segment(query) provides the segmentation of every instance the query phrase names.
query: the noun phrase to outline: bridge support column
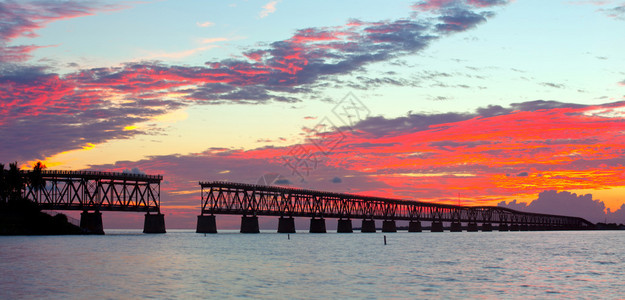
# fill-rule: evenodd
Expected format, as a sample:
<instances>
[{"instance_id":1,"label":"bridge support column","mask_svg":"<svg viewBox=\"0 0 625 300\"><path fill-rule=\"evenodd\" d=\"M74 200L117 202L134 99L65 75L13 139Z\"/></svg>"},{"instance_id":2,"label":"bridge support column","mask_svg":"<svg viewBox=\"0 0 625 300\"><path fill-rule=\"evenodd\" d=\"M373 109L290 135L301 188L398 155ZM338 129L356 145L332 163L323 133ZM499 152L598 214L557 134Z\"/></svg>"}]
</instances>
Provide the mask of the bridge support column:
<instances>
[{"instance_id":1,"label":"bridge support column","mask_svg":"<svg viewBox=\"0 0 625 300\"><path fill-rule=\"evenodd\" d=\"M277 233L296 233L294 219L293 217L281 217L279 218L278 229Z\"/></svg>"},{"instance_id":2,"label":"bridge support column","mask_svg":"<svg viewBox=\"0 0 625 300\"><path fill-rule=\"evenodd\" d=\"M363 219L362 221L361 232L366 233L372 233L376 232L375 222L372 218L371 220Z\"/></svg>"},{"instance_id":3,"label":"bridge support column","mask_svg":"<svg viewBox=\"0 0 625 300\"><path fill-rule=\"evenodd\" d=\"M493 228L492 223L483 223L482 226L482 231L485 232L489 232L493 230Z\"/></svg>"},{"instance_id":4,"label":"bridge support column","mask_svg":"<svg viewBox=\"0 0 625 300\"><path fill-rule=\"evenodd\" d=\"M469 222L471 223L468 223L467 228L467 232L476 232L478 231L478 227L477 223L473 222Z\"/></svg>"},{"instance_id":5,"label":"bridge support column","mask_svg":"<svg viewBox=\"0 0 625 300\"><path fill-rule=\"evenodd\" d=\"M260 233L259 228L258 217L256 216L242 216L241 221L241 226L240 233Z\"/></svg>"},{"instance_id":6,"label":"bridge support column","mask_svg":"<svg viewBox=\"0 0 625 300\"><path fill-rule=\"evenodd\" d=\"M431 228L431 232L443 232L444 230L443 224L442 221L432 221Z\"/></svg>"},{"instance_id":7,"label":"bridge support column","mask_svg":"<svg viewBox=\"0 0 625 300\"><path fill-rule=\"evenodd\" d=\"M326 233L326 229L325 220L324 218L311 218L309 232L312 233Z\"/></svg>"},{"instance_id":8,"label":"bridge support column","mask_svg":"<svg viewBox=\"0 0 625 300\"><path fill-rule=\"evenodd\" d=\"M338 220L337 229L337 233L352 233L353 231L352 227L352 223L351 219L340 219Z\"/></svg>"},{"instance_id":9,"label":"bridge support column","mask_svg":"<svg viewBox=\"0 0 625 300\"><path fill-rule=\"evenodd\" d=\"M519 230L522 231L529 231L529 224L523 224L519 225Z\"/></svg>"},{"instance_id":10,"label":"bridge support column","mask_svg":"<svg viewBox=\"0 0 625 300\"><path fill-rule=\"evenodd\" d=\"M519 231L520 229L518 224L514 224L514 223L510 225L509 230L512 231Z\"/></svg>"},{"instance_id":11,"label":"bridge support column","mask_svg":"<svg viewBox=\"0 0 625 300\"><path fill-rule=\"evenodd\" d=\"M91 213L87 211L83 211L81 214L80 227L84 233L97 234L104 234L103 228L102 217L101 212L97 211Z\"/></svg>"},{"instance_id":12,"label":"bridge support column","mask_svg":"<svg viewBox=\"0 0 625 300\"><path fill-rule=\"evenodd\" d=\"M146 233L166 233L165 223L164 219L164 215L160 213L156 214L147 214L146 212L144 222L144 228L143 232Z\"/></svg>"},{"instance_id":13,"label":"bridge support column","mask_svg":"<svg viewBox=\"0 0 625 300\"><path fill-rule=\"evenodd\" d=\"M395 220L385 220L383 221L382 232L397 232Z\"/></svg>"},{"instance_id":14,"label":"bridge support column","mask_svg":"<svg viewBox=\"0 0 625 300\"><path fill-rule=\"evenodd\" d=\"M199 215L198 218L197 222L196 231L198 233L217 233L216 224L216 217L213 215Z\"/></svg>"},{"instance_id":15,"label":"bridge support column","mask_svg":"<svg viewBox=\"0 0 625 300\"><path fill-rule=\"evenodd\" d=\"M498 227L498 230L501 231L509 231L509 228L507 224L505 223L500 223Z\"/></svg>"},{"instance_id":16,"label":"bridge support column","mask_svg":"<svg viewBox=\"0 0 625 300\"><path fill-rule=\"evenodd\" d=\"M452 222L450 228L450 232L462 232L462 226L460 222Z\"/></svg>"},{"instance_id":17,"label":"bridge support column","mask_svg":"<svg viewBox=\"0 0 625 300\"><path fill-rule=\"evenodd\" d=\"M421 222L419 221L410 221L409 224L408 228L408 232L422 232Z\"/></svg>"}]
</instances>

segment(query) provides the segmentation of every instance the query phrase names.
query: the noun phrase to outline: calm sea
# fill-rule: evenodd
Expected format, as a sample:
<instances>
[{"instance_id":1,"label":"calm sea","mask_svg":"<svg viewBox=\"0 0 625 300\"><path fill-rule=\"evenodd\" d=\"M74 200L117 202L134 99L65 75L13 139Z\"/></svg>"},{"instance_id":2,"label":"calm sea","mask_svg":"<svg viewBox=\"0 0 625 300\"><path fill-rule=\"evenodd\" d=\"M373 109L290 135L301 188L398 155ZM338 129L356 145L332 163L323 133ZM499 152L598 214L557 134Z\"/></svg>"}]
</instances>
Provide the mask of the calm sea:
<instances>
[{"instance_id":1,"label":"calm sea","mask_svg":"<svg viewBox=\"0 0 625 300\"><path fill-rule=\"evenodd\" d=\"M206 298L329 298L333 299L376 298L488 298L586 298L625 299L625 231L578 232L561 232L393 233L311 234L303 232L289 235L267 232L252 234L222 231L215 235L196 234L192 231L170 231L166 234L146 235L138 231L108 230L105 236L66 236L0 237L0 299L7 299L102 299L165 298L177 299ZM388 242L384 246L384 234Z\"/></svg>"}]
</instances>

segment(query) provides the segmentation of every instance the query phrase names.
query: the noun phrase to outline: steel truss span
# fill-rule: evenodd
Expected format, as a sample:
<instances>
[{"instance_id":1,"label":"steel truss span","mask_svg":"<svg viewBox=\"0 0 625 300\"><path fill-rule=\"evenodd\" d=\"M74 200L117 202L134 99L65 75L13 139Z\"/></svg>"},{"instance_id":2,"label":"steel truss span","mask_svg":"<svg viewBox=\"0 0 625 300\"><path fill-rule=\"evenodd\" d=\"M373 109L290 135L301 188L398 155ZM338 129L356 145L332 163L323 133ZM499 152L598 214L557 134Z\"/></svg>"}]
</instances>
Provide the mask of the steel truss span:
<instances>
[{"instance_id":1,"label":"steel truss span","mask_svg":"<svg viewBox=\"0 0 625 300\"><path fill-rule=\"evenodd\" d=\"M35 202L43 209L63 210L106 211L160 212L160 183L163 177L159 175L151 175L86 171L64 171L44 170L40 173L43 184L38 187L34 186L29 182L24 191L24 196ZM30 173L25 173L26 177Z\"/></svg>"},{"instance_id":2,"label":"steel truss span","mask_svg":"<svg viewBox=\"0 0 625 300\"><path fill-rule=\"evenodd\" d=\"M580 229L589 228L594 225L583 218L566 216L522 212L500 207L484 206L461 206L402 200L300 189L269 186L264 186L225 182L200 182L202 202L202 215L227 214L234 214L246 216L272 216L321 218L398 220L443 222L477 224L475 223L490 224L530 226L538 228L551 229Z\"/></svg>"}]
</instances>

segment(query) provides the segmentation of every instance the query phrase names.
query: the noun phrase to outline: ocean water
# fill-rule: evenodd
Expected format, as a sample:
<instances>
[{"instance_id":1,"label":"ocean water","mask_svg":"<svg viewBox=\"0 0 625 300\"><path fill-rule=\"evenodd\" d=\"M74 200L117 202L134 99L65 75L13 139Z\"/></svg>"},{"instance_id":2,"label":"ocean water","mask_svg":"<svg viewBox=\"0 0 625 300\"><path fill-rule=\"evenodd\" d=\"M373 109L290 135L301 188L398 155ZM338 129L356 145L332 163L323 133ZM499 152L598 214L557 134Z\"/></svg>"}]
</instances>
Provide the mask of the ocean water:
<instances>
[{"instance_id":1,"label":"ocean water","mask_svg":"<svg viewBox=\"0 0 625 300\"><path fill-rule=\"evenodd\" d=\"M243 234L233 231L210 235L198 234L192 231L172 230L165 234L148 235L132 230L108 230L105 236L64 236L0 237L0 299L124 299L147 298L167 299L230 298L293 299L329 298L334 299L417 299L448 298L525 299L530 298L625 299L625 231L533 232L391 233L311 234L304 232L287 235L267 231L259 234Z\"/></svg>"}]
</instances>

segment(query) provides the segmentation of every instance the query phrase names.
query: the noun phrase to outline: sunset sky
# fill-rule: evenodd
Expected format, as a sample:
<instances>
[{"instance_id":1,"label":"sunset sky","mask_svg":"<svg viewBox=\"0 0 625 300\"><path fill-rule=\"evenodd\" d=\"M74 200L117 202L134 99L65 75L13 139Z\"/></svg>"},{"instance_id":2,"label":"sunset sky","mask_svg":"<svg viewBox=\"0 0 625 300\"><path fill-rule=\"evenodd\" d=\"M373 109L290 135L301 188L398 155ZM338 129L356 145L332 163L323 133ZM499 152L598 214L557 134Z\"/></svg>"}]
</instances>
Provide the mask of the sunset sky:
<instances>
[{"instance_id":1,"label":"sunset sky","mask_svg":"<svg viewBox=\"0 0 625 300\"><path fill-rule=\"evenodd\" d=\"M496 205L503 201L532 202L544 191L564 191L590 197L615 213L625 201L625 1L449 0L409 1L57 1L0 1L0 163L18 162L26 169L40 159L49 169L119 171L163 174L161 202L168 228L192 228L200 208L199 181L227 180L236 182L272 184L463 205ZM113 212L105 226L133 226L142 216L137 213L129 224Z\"/></svg>"}]
</instances>

